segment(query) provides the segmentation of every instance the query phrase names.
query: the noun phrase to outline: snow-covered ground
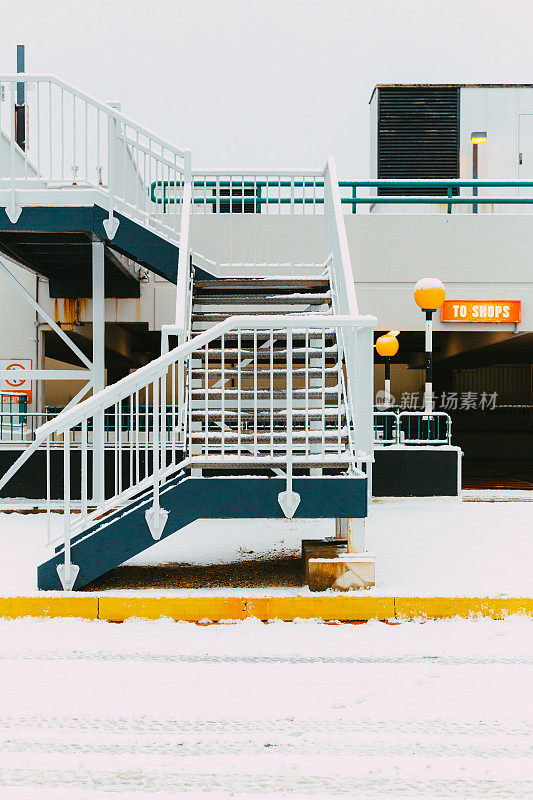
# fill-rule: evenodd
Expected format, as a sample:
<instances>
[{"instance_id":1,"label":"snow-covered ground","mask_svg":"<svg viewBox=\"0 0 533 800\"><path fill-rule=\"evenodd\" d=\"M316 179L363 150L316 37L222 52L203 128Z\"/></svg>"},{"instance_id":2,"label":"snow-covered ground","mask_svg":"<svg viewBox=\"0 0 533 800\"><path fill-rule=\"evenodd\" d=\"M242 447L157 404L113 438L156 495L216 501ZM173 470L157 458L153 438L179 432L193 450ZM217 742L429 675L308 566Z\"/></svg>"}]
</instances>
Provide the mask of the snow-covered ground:
<instances>
[{"instance_id":1,"label":"snow-covered ground","mask_svg":"<svg viewBox=\"0 0 533 800\"><path fill-rule=\"evenodd\" d=\"M367 548L376 554L376 586L370 593L386 595L530 596L533 589L533 505L529 502L461 502L451 499L390 499L374 502L367 523ZM300 551L302 539L333 535L333 522L329 520L211 520L197 522L155 545L128 563L140 565L168 563L211 564ZM27 594L36 592L36 566L44 558L45 514L0 513L0 595ZM231 589L234 595L265 594L264 590ZM305 592L305 589L271 590L275 594L292 594ZM204 590L159 591L165 594L194 594ZM62 515L52 514L52 524L59 530L62 524ZM205 593L220 594L222 590L212 589Z\"/></svg>"},{"instance_id":2,"label":"snow-covered ground","mask_svg":"<svg viewBox=\"0 0 533 800\"><path fill-rule=\"evenodd\" d=\"M0 797L4 800L89 800L122 797L159 800L189 796L210 798L332 797L340 795L355 798L531 798L533 794L533 695L530 688L533 660L533 620L515 617L504 620L456 620L404 624L325 625L314 622L262 624L256 621L205 627L187 623L129 621L122 625L74 620L36 620L0 621Z\"/></svg>"}]
</instances>

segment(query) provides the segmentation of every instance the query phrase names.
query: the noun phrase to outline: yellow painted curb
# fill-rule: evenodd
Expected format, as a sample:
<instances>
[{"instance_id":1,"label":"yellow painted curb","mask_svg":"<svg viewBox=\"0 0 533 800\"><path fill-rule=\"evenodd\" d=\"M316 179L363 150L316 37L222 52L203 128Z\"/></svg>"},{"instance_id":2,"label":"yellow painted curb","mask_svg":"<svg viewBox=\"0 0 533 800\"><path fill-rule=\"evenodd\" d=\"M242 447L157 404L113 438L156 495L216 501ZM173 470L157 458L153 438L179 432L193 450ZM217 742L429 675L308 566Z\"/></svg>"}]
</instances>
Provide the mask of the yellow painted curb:
<instances>
[{"instance_id":1,"label":"yellow painted curb","mask_svg":"<svg viewBox=\"0 0 533 800\"><path fill-rule=\"evenodd\" d=\"M374 619L388 619L394 617L394 597L377 597L329 596L303 596L250 598L246 600L246 616L264 620L277 619L289 621L299 618L311 619L318 618L326 620L355 621Z\"/></svg>"},{"instance_id":2,"label":"yellow painted curb","mask_svg":"<svg viewBox=\"0 0 533 800\"><path fill-rule=\"evenodd\" d=\"M92 620L96 619L118 622L133 618L152 619L169 618L174 620L196 622L206 619L213 621L252 618L263 620L279 619L285 621L300 619L314 619L352 621L425 618L430 619L479 616L497 619L513 614L533 615L533 598L425 597L382 597L358 595L317 595L312 596L228 597L180 597L58 596L16 597L0 598L0 618L41 617L55 618L64 617L75 617Z\"/></svg>"},{"instance_id":3,"label":"yellow painted curb","mask_svg":"<svg viewBox=\"0 0 533 800\"><path fill-rule=\"evenodd\" d=\"M458 616L462 617L481 616L497 619L512 614L522 614L533 615L533 598L483 598L475 597L471 598L423 597L397 597L395 601L395 617L411 619L423 616L430 619L447 618Z\"/></svg>"},{"instance_id":4,"label":"yellow painted curb","mask_svg":"<svg viewBox=\"0 0 533 800\"><path fill-rule=\"evenodd\" d=\"M130 618L156 619L163 618L168 618L179 621L191 621L195 622L205 619L216 621L224 619L230 619L241 620L245 618L245 608L243 598L236 597L158 598L144 598L140 597L132 598L108 597L100 597L99 606L99 618L107 621L120 622Z\"/></svg>"},{"instance_id":5,"label":"yellow painted curb","mask_svg":"<svg viewBox=\"0 0 533 800\"><path fill-rule=\"evenodd\" d=\"M98 618L98 597L78 597L74 596L62 597L14 597L0 598L0 617L6 618L37 617L57 618L62 617L75 617L93 620Z\"/></svg>"}]
</instances>

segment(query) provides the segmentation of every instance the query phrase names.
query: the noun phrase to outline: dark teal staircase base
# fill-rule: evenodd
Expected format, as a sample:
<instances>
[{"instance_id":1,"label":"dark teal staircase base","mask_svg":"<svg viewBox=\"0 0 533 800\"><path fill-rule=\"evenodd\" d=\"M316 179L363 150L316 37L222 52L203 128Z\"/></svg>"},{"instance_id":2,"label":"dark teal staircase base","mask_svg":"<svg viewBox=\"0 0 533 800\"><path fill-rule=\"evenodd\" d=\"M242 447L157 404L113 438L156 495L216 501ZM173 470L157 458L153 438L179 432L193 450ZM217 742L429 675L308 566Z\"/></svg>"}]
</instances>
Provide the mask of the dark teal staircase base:
<instances>
[{"instance_id":1,"label":"dark teal staircase base","mask_svg":"<svg viewBox=\"0 0 533 800\"><path fill-rule=\"evenodd\" d=\"M198 519L235 518L263 519L284 518L277 495L286 489L286 481L282 478L227 477L199 478L182 475L169 482L161 491L161 506L170 513L161 538L172 534ZM143 495L99 522L72 540L71 553L72 562L81 568L74 587L78 590L105 573L155 544L145 519L145 511L152 506L152 492ZM293 489L300 494L301 500L294 518L361 518L367 515L367 478L356 476L294 477ZM64 561L63 546L56 548L55 555L38 568L37 582L39 590L62 590L56 567Z\"/></svg>"}]
</instances>

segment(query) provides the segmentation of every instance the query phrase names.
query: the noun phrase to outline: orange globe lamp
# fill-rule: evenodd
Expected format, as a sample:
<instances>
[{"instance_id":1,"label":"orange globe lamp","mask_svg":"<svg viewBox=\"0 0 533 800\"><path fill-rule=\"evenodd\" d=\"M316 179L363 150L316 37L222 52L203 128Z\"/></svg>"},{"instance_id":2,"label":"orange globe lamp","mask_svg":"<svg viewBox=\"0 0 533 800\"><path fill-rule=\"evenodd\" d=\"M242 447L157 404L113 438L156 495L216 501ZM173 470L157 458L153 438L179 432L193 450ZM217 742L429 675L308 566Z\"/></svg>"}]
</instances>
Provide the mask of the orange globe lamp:
<instances>
[{"instance_id":1,"label":"orange globe lamp","mask_svg":"<svg viewBox=\"0 0 533 800\"><path fill-rule=\"evenodd\" d=\"M384 358L391 358L398 352L399 344L397 337L400 331L391 331L381 336L377 339L375 345L377 353Z\"/></svg>"},{"instance_id":2,"label":"orange globe lamp","mask_svg":"<svg viewBox=\"0 0 533 800\"><path fill-rule=\"evenodd\" d=\"M414 294L415 301L420 308L425 311L435 311L441 307L445 298L445 289L441 281L435 278L425 278L418 281L415 287Z\"/></svg>"},{"instance_id":3,"label":"orange globe lamp","mask_svg":"<svg viewBox=\"0 0 533 800\"><path fill-rule=\"evenodd\" d=\"M424 408L425 412L431 413L433 409L432 370L432 318L435 311L442 306L445 298L445 289L441 281L436 278L423 278L416 283L414 293L414 299L417 304L425 313L426 320L425 331L425 369L426 373L425 382L425 393Z\"/></svg>"},{"instance_id":4,"label":"orange globe lamp","mask_svg":"<svg viewBox=\"0 0 533 800\"><path fill-rule=\"evenodd\" d=\"M385 406L391 406L390 380L390 373L391 359L398 352L399 344L397 337L400 331L391 331L379 337L376 341L375 347L378 354L385 359Z\"/></svg>"}]
</instances>

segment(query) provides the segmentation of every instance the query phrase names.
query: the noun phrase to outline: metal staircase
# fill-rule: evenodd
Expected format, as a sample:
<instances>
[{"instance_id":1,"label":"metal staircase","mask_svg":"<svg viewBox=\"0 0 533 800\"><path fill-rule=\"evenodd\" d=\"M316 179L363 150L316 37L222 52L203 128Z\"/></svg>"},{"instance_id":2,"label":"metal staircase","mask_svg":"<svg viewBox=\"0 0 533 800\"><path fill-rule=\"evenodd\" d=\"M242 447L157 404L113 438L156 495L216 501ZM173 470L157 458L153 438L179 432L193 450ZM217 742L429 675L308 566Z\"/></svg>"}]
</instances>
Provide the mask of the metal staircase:
<instances>
[{"instance_id":1,"label":"metal staircase","mask_svg":"<svg viewBox=\"0 0 533 800\"><path fill-rule=\"evenodd\" d=\"M192 359L189 386L191 464L198 470L224 470L238 474L244 470L257 472L285 462L288 440L290 436L293 453L293 466L301 472L321 474L326 464L330 474L347 468L353 459L350 451L344 378L335 329L317 328L288 329L284 327L262 331L252 327L230 332L195 353ZM253 279L200 280L194 282L192 313L192 337L231 316L248 315L289 317L332 313L331 285L327 275L316 277L287 277L275 279ZM292 399L292 427L288 430L287 395L290 391Z\"/></svg>"},{"instance_id":2,"label":"metal staircase","mask_svg":"<svg viewBox=\"0 0 533 800\"><path fill-rule=\"evenodd\" d=\"M94 228L91 233L150 268L173 277L165 265L177 255L175 320L162 328L162 356L39 427L34 442L0 481L1 488L37 448L46 448L49 510L53 475L52 452L62 451L64 528L60 536L46 535L51 552L37 572L40 589L76 589L198 517L329 517L341 520L364 520L373 450L372 354L374 318L359 315L334 161L329 157L323 170L259 172L192 172L190 152L174 147L113 109L51 76L0 76L14 95L17 80L33 81L37 92L37 118L44 107L46 124L36 128L45 136L32 162L5 130L10 165L0 177L0 198L15 232L44 206L55 230L60 230L65 210L93 207ZM315 242L306 224L310 215L321 220L324 237ZM74 184L65 185L65 157L77 162ZM104 437L104 420L114 419L114 437ZM57 154L53 126L59 126L63 149ZM72 514L74 497L81 499L80 514ZM49 110L59 97L59 120Z\"/></svg>"}]
</instances>

